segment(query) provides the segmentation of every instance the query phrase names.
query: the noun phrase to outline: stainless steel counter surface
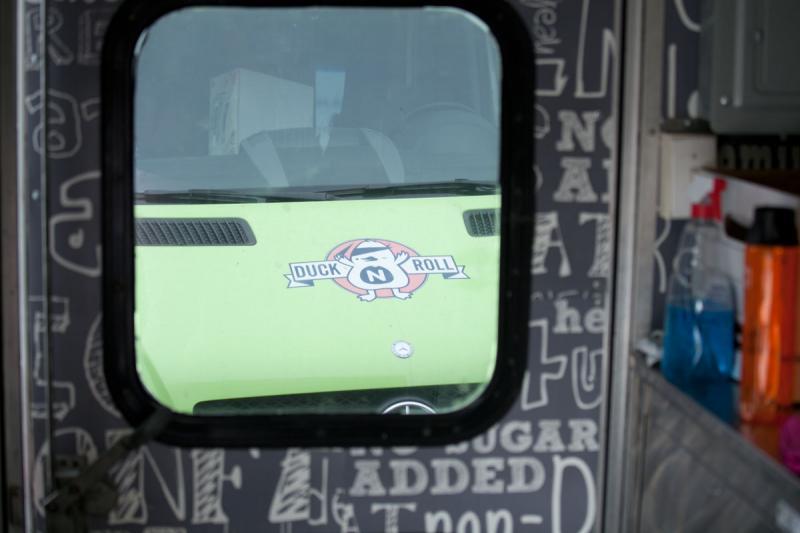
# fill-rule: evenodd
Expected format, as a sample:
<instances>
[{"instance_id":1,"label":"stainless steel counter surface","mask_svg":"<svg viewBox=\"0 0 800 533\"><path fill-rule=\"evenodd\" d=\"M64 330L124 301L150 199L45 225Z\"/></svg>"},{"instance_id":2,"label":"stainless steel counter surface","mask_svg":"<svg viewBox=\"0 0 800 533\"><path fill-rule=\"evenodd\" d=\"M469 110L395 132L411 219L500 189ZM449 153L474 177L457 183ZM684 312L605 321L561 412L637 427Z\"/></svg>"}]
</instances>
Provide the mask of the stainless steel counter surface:
<instances>
[{"instance_id":1,"label":"stainless steel counter surface","mask_svg":"<svg viewBox=\"0 0 800 533\"><path fill-rule=\"evenodd\" d=\"M637 502L628 510L632 514L626 522L633 531L649 532L800 532L800 479L746 439L732 426L725 423L665 380L658 371L649 368L635 357L631 398L635 440L629 444L642 451L632 454L628 470L632 473L630 502Z\"/></svg>"}]
</instances>

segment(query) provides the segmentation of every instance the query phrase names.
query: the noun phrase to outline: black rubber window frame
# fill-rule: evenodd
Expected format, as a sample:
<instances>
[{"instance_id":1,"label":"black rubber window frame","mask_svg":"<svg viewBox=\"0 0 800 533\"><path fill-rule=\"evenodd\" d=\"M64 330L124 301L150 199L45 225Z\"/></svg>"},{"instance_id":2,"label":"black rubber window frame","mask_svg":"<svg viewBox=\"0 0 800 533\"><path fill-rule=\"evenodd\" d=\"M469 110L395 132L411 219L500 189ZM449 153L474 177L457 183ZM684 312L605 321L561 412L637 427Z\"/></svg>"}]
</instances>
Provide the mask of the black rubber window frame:
<instances>
[{"instance_id":1,"label":"black rubber window frame","mask_svg":"<svg viewBox=\"0 0 800 533\"><path fill-rule=\"evenodd\" d=\"M449 7L462 9L481 19L488 26L499 46L502 64L500 174L501 191L500 240L501 254L498 311L498 349L495 373L483 393L465 409L446 414L405 416L369 414L359 415L278 415L196 416L173 412L157 440L178 446L235 447L438 445L461 441L485 431L510 410L519 393L528 357L528 324L532 283L530 271L535 216L534 159L534 129L535 59L530 32L510 0L278 0L274 1L256 0L128 0L120 5L109 25L104 42L101 70L102 147L104 368L113 401L129 423L138 427L154 413L166 409L145 390L136 370L134 339L134 244L133 151L134 51L140 34L162 16L181 8L225 6L250 7L391 7L400 8Z\"/></svg>"}]
</instances>

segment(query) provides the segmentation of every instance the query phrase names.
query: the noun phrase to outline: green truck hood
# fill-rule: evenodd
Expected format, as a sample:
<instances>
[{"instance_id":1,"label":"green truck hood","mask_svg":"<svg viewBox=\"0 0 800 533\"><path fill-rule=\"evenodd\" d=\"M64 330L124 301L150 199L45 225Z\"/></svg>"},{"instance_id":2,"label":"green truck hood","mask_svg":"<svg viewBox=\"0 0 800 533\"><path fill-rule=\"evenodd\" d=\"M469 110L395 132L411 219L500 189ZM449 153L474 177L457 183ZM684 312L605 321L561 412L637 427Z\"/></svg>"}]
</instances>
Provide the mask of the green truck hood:
<instances>
[{"instance_id":1,"label":"green truck hood","mask_svg":"<svg viewBox=\"0 0 800 533\"><path fill-rule=\"evenodd\" d=\"M159 402L178 412L191 413L198 402L221 399L486 382L493 373L496 354L499 248L498 236L469 236L465 223L464 211L499 208L498 196L463 196L408 199L188 205L136 205L136 218L239 218L248 222L257 243L247 246L136 246L136 342L138 371L145 386ZM380 287L372 301L363 286L368 282ZM365 256L370 264L359 262Z\"/></svg>"}]
</instances>

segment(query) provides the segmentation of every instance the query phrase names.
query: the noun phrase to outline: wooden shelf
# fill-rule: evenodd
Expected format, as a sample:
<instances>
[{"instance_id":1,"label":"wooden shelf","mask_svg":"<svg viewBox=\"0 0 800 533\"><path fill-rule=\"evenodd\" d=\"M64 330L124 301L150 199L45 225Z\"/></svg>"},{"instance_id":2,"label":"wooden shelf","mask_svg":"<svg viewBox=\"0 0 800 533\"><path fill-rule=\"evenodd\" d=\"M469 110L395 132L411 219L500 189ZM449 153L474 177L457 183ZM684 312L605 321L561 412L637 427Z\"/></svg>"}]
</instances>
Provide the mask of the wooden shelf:
<instances>
[{"instance_id":1,"label":"wooden shelf","mask_svg":"<svg viewBox=\"0 0 800 533\"><path fill-rule=\"evenodd\" d=\"M767 187L794 195L800 197L800 170L738 170L709 167L702 169L702 173L708 177L718 177L727 179L731 178Z\"/></svg>"}]
</instances>

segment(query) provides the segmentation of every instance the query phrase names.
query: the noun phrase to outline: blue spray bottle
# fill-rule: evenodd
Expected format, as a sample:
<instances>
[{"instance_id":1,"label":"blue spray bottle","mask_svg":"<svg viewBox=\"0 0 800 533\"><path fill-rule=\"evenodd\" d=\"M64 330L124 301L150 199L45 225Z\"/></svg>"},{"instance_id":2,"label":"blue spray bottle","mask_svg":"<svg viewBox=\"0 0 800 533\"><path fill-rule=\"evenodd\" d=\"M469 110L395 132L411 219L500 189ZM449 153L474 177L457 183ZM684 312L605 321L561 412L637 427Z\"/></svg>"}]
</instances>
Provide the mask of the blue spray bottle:
<instances>
[{"instance_id":1,"label":"blue spray bottle","mask_svg":"<svg viewBox=\"0 0 800 533\"><path fill-rule=\"evenodd\" d=\"M720 245L722 232L719 221L720 215L719 203L721 190L717 189L704 203L692 205L692 217L682 233L669 284L665 317L663 358L661 364L662 372L669 381L686 390L698 384L725 383L731 379L734 362L735 295L732 282L718 266Z\"/></svg>"}]
</instances>

